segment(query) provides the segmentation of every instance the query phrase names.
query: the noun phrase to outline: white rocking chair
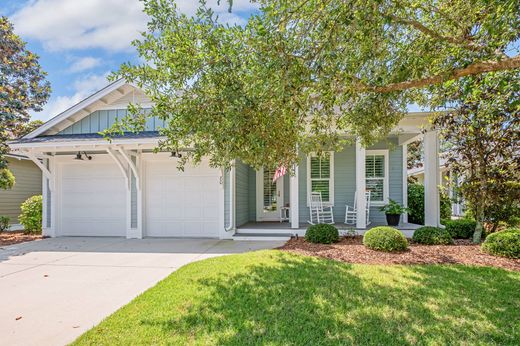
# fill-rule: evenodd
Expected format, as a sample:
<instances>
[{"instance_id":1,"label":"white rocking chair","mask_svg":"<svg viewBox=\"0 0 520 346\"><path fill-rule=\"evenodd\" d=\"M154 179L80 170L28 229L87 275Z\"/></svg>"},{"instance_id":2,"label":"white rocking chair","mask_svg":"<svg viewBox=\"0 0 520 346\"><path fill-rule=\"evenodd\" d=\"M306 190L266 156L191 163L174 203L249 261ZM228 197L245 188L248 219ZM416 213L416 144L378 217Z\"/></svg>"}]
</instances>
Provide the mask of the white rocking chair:
<instances>
[{"instance_id":1,"label":"white rocking chair","mask_svg":"<svg viewBox=\"0 0 520 346\"><path fill-rule=\"evenodd\" d=\"M320 192L312 192L311 194L309 207L310 213L310 219L308 222L311 224L319 224L321 223L334 224L333 210L332 206L324 206L322 201L322 197Z\"/></svg>"},{"instance_id":2,"label":"white rocking chair","mask_svg":"<svg viewBox=\"0 0 520 346\"><path fill-rule=\"evenodd\" d=\"M357 191L354 196L354 206L352 207L346 204L345 224L354 225L356 224L357 220ZM365 192L366 206L366 224L368 225L371 223L369 219L370 211L371 194L370 190Z\"/></svg>"}]
</instances>

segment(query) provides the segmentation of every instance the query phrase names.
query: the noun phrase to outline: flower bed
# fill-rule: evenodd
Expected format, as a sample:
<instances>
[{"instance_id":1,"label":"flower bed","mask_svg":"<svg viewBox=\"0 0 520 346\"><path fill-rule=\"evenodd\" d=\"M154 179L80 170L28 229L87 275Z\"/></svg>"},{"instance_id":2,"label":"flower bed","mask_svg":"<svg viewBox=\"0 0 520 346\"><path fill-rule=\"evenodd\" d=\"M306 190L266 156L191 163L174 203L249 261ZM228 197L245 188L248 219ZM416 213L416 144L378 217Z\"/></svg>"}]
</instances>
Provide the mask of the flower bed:
<instances>
[{"instance_id":1,"label":"flower bed","mask_svg":"<svg viewBox=\"0 0 520 346\"><path fill-rule=\"evenodd\" d=\"M303 238L289 240L280 250L332 259L350 263L379 264L456 264L490 266L498 267L511 270L520 271L520 259L512 259L502 258L486 254L480 251L480 246L472 244L469 240L455 240L455 245L423 245L411 243L407 251L396 253L388 253L371 250L363 245L361 236L357 236L353 238L342 237L339 242L334 244L313 244L306 242Z\"/></svg>"}]
</instances>

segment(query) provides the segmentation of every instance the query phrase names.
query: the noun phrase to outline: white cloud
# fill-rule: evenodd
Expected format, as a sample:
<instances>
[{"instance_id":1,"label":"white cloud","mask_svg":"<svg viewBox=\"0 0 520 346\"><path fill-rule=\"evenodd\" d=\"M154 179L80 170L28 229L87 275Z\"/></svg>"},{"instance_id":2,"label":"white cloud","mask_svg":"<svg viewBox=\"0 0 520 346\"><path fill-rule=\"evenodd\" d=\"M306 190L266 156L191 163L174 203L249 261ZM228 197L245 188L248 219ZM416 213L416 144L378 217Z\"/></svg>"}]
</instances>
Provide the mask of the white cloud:
<instances>
[{"instance_id":1,"label":"white cloud","mask_svg":"<svg viewBox=\"0 0 520 346\"><path fill-rule=\"evenodd\" d=\"M74 73L86 71L96 67L100 65L102 61L100 58L90 57L83 57L75 60L67 71Z\"/></svg>"},{"instance_id":2,"label":"white cloud","mask_svg":"<svg viewBox=\"0 0 520 346\"><path fill-rule=\"evenodd\" d=\"M118 51L127 50L130 46L130 42L138 36L139 32L145 30L147 18L142 11L143 7L142 2L138 1L118 0L95 0L81 1L59 0L37 0L31 2L12 16L17 33L24 37L40 40L47 49L57 51L72 49L102 48L111 51Z\"/></svg>"},{"instance_id":3,"label":"white cloud","mask_svg":"<svg viewBox=\"0 0 520 346\"><path fill-rule=\"evenodd\" d=\"M144 6L140 0L90 0L86 1L56 0L33 0L13 14L12 18L17 33L26 38L31 38L41 41L47 50L56 51L79 49L101 48L110 51L129 51L131 41L139 36L139 32L146 30L147 17L142 11ZM235 0L233 4L233 13L228 13L228 6L225 0L218 7L217 0L209 0L208 4L219 16L221 21L225 23L243 25L247 20L239 15L259 8L257 4L252 4L247 0ZM178 0L178 6L179 10L189 15L194 15L199 4L197 0Z\"/></svg>"},{"instance_id":4,"label":"white cloud","mask_svg":"<svg viewBox=\"0 0 520 346\"><path fill-rule=\"evenodd\" d=\"M75 80L72 85L72 95L68 96L64 95L60 96L52 97L44 107L42 112L32 114L32 119L39 119L45 121L55 116L86 98L104 87L109 83L107 79L109 72L97 75L93 74L81 77Z\"/></svg>"}]
</instances>

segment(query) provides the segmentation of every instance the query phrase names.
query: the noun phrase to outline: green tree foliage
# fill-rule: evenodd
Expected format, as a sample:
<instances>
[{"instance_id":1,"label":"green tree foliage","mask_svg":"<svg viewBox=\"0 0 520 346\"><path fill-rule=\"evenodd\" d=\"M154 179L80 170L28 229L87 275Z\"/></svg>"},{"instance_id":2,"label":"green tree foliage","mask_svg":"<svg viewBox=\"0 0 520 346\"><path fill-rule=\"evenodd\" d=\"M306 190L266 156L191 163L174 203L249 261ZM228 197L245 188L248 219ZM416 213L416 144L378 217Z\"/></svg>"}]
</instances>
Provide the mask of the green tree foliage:
<instances>
[{"instance_id":1,"label":"green tree foliage","mask_svg":"<svg viewBox=\"0 0 520 346\"><path fill-rule=\"evenodd\" d=\"M37 56L25 48L25 44L13 31L13 26L6 17L0 17L0 169L7 169L7 162L4 156L9 150L6 142L14 136L17 128L29 122L29 110L40 111L50 95L50 83L45 79L46 75L39 64Z\"/></svg>"},{"instance_id":2,"label":"green tree foliage","mask_svg":"<svg viewBox=\"0 0 520 346\"><path fill-rule=\"evenodd\" d=\"M462 183L459 190L477 222L474 238L475 243L480 241L483 223L488 222L497 227L501 221L507 222L520 215L520 71L487 74L463 79L452 83L446 83L437 96L440 103L448 102L449 111L439 114L435 120L435 125L440 128L442 137L452 144L447 163L452 172L462 177Z\"/></svg>"},{"instance_id":3,"label":"green tree foliage","mask_svg":"<svg viewBox=\"0 0 520 346\"><path fill-rule=\"evenodd\" d=\"M519 14L518 3L513 0L445 0L433 2L429 0L368 1L362 0L294 0L260 0L260 13L251 17L245 27L220 24L214 13L203 4L194 18L182 15L172 1L145 0L145 11L150 19L147 30L134 44L142 60L142 64L124 64L116 75L144 88L155 104L151 114L167 121L161 148L172 150L194 148L184 159L192 158L196 161L204 155L209 155L213 165L228 165L231 159L239 159L254 167L288 165L297 161L296 147L305 152L334 149L346 143L341 138L346 131L368 144L386 135L402 117L409 102L427 103L433 86L450 80L491 71L513 69L520 66L520 57L506 55L507 47L518 38Z\"/></svg>"},{"instance_id":4,"label":"green tree foliage","mask_svg":"<svg viewBox=\"0 0 520 346\"><path fill-rule=\"evenodd\" d=\"M414 183L412 184L408 184L408 221L415 224L424 225L424 186L421 184ZM451 202L449 198L445 193L441 191L440 194L440 215L441 219L451 219Z\"/></svg>"}]
</instances>

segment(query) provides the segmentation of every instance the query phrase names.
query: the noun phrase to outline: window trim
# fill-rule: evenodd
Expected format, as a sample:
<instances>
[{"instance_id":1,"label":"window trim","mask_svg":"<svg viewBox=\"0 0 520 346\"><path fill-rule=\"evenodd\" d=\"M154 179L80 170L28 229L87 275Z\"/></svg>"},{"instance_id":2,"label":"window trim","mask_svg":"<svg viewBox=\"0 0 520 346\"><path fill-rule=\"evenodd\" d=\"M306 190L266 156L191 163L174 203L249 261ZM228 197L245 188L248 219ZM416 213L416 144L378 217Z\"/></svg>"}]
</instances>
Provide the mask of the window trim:
<instances>
[{"instance_id":1,"label":"window trim","mask_svg":"<svg viewBox=\"0 0 520 346\"><path fill-rule=\"evenodd\" d=\"M366 156L377 156L384 155L384 173L385 175L383 181L383 201L375 201L371 200L371 206L381 206L386 205L389 201L389 149L383 149L379 150L366 150L365 155L365 161L364 163L366 167ZM365 172L365 187L367 179L366 170Z\"/></svg>"},{"instance_id":2,"label":"window trim","mask_svg":"<svg viewBox=\"0 0 520 346\"><path fill-rule=\"evenodd\" d=\"M329 153L330 157L330 166L329 189L329 197L330 197L328 202L323 202L323 205L330 206L334 206L334 166L334 151L324 151ZM310 201L312 181L311 176L311 158L317 156L316 153L310 153L307 157L307 207L311 206L310 205Z\"/></svg>"}]
</instances>

